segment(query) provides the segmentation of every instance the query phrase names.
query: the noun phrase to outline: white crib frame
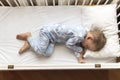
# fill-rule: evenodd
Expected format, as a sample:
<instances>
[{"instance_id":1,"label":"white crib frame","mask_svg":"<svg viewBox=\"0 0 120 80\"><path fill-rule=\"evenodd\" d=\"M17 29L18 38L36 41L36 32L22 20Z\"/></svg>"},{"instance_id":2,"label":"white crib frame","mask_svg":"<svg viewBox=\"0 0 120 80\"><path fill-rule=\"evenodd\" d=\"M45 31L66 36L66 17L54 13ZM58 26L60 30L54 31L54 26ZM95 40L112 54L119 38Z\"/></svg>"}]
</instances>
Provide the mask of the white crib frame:
<instances>
[{"instance_id":1,"label":"white crib frame","mask_svg":"<svg viewBox=\"0 0 120 80\"><path fill-rule=\"evenodd\" d=\"M48 64L47 66L43 64L29 65L25 64L27 65L14 65L12 64L8 65L4 65L0 66L0 70L24 70L43 69L43 70L46 69L120 69L120 63L107 63L99 64L87 63L85 64L78 64L74 65L70 64L65 65L63 64L64 65L59 64L61 65L57 64L59 65ZM28 1L30 2L31 6L35 6L33 2L33 0L13 0L16 5L16 7L27 6L29 6ZM5 0L8 4L10 7L14 7L9 0ZM62 1L61 4L57 5L55 4L55 0L51 0L53 1L53 5L51 6L62 6ZM7 6L1 1L0 0L0 5L4 7ZM45 6L49 6L48 4L48 0L44 0L45 4ZM101 1L102 0L98 0L96 4L94 5L99 5ZM90 0L89 5L90 6L91 6L94 0ZM70 1L72 0L66 0L69 1L66 3L69 3L65 6L70 6ZM77 6L78 0L75 0L75 2L74 6ZM84 6L86 2L86 0L83 0L82 6ZM101 5L106 5L109 1L110 0L106 0L104 4ZM115 3L119 1L120 0L113 0L112 3ZM119 9L120 8L120 4L119 4L116 9ZM120 17L120 13L118 13L117 17ZM118 25L120 25L120 21L118 21ZM120 35L120 30L118 32ZM41 0L36 0L39 1ZM20 4L22 3L23 5ZM120 41L120 38L119 39Z\"/></svg>"}]
</instances>

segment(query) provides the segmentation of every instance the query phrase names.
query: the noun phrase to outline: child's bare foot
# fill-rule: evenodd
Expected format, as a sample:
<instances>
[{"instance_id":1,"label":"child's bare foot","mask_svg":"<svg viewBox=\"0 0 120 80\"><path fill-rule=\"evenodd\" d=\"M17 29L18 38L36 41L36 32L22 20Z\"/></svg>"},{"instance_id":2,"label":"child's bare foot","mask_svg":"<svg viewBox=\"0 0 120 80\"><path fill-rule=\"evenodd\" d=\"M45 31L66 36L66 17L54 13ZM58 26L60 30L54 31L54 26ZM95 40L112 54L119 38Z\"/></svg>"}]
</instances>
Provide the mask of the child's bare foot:
<instances>
[{"instance_id":1,"label":"child's bare foot","mask_svg":"<svg viewBox=\"0 0 120 80\"><path fill-rule=\"evenodd\" d=\"M30 46L28 42L26 40L24 44L20 49L19 52L20 54L24 52L30 48Z\"/></svg>"},{"instance_id":2,"label":"child's bare foot","mask_svg":"<svg viewBox=\"0 0 120 80\"><path fill-rule=\"evenodd\" d=\"M29 32L25 32L27 33L23 33L16 35L16 39L23 40L27 40L27 38L31 36L31 33Z\"/></svg>"}]
</instances>

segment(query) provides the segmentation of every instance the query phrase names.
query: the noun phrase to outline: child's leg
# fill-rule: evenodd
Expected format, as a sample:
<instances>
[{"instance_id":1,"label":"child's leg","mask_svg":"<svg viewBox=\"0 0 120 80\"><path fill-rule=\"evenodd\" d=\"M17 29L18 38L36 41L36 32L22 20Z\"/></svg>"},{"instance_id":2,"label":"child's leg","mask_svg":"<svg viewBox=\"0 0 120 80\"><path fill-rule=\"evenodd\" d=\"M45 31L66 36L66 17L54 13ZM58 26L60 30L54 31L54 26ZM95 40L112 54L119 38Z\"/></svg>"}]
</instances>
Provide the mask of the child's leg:
<instances>
[{"instance_id":1,"label":"child's leg","mask_svg":"<svg viewBox=\"0 0 120 80\"><path fill-rule=\"evenodd\" d=\"M25 41L24 45L20 48L19 53L22 53L29 49L30 47L29 43L26 41Z\"/></svg>"},{"instance_id":2,"label":"child's leg","mask_svg":"<svg viewBox=\"0 0 120 80\"><path fill-rule=\"evenodd\" d=\"M27 33L23 33L16 35L16 39L23 40L27 40L27 38L31 36L31 33L29 32L25 32Z\"/></svg>"},{"instance_id":3,"label":"child's leg","mask_svg":"<svg viewBox=\"0 0 120 80\"><path fill-rule=\"evenodd\" d=\"M46 50L45 54L43 55L46 56L51 56L53 54L54 50L54 44L50 43Z\"/></svg>"},{"instance_id":4,"label":"child's leg","mask_svg":"<svg viewBox=\"0 0 120 80\"><path fill-rule=\"evenodd\" d=\"M39 54L43 54L43 56L49 44L49 38L45 35L47 34L41 33L40 34L38 39L36 39L32 37L27 38L27 40L29 43L31 47L35 52Z\"/></svg>"}]
</instances>

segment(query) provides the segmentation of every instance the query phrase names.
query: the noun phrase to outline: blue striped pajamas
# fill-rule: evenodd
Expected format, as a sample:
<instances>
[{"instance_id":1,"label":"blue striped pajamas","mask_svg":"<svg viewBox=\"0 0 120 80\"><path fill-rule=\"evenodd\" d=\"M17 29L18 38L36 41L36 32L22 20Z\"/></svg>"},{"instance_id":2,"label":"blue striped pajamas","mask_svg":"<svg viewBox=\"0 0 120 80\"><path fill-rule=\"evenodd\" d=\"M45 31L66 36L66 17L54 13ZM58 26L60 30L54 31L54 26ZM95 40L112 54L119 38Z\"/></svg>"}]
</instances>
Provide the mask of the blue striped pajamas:
<instances>
[{"instance_id":1,"label":"blue striped pajamas","mask_svg":"<svg viewBox=\"0 0 120 80\"><path fill-rule=\"evenodd\" d=\"M31 47L36 53L41 54L45 56L51 56L53 54L55 45L57 43L62 43L66 45L66 47L74 51L75 52L75 56L78 57L80 56L80 52L81 52L83 48L80 46L76 44L79 44L84 41L84 38L86 34L86 30L83 27L79 26L70 26L59 24L52 24L50 25L44 25L43 28L40 29L39 36L38 40L37 40L32 37L30 37L27 39Z\"/></svg>"}]
</instances>

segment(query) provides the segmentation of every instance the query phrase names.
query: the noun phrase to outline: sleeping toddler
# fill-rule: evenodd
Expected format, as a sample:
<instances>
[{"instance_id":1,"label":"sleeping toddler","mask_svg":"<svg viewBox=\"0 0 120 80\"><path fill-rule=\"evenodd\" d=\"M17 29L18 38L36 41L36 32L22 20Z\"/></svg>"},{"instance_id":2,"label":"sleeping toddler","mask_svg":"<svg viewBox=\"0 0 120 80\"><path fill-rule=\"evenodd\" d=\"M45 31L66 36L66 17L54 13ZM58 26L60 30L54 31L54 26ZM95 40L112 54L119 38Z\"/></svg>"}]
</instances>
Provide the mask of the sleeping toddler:
<instances>
[{"instance_id":1,"label":"sleeping toddler","mask_svg":"<svg viewBox=\"0 0 120 80\"><path fill-rule=\"evenodd\" d=\"M56 43L61 43L66 45L66 47L73 51L78 60L78 62L83 63L85 62L83 57L85 53L86 49L93 51L100 51L104 46L106 42L106 38L102 31L99 28L95 27L93 28L89 31L88 31L84 28L81 26L70 26L59 24L52 24L54 25L49 25L43 26L40 30L38 39L33 38L33 35L32 37L31 32L22 33L17 35L16 38L20 40L24 40L25 41L24 45L20 48L19 53L23 53L24 52L30 48L31 48L38 54L46 56L51 56L53 54L54 48Z\"/></svg>"}]
</instances>

